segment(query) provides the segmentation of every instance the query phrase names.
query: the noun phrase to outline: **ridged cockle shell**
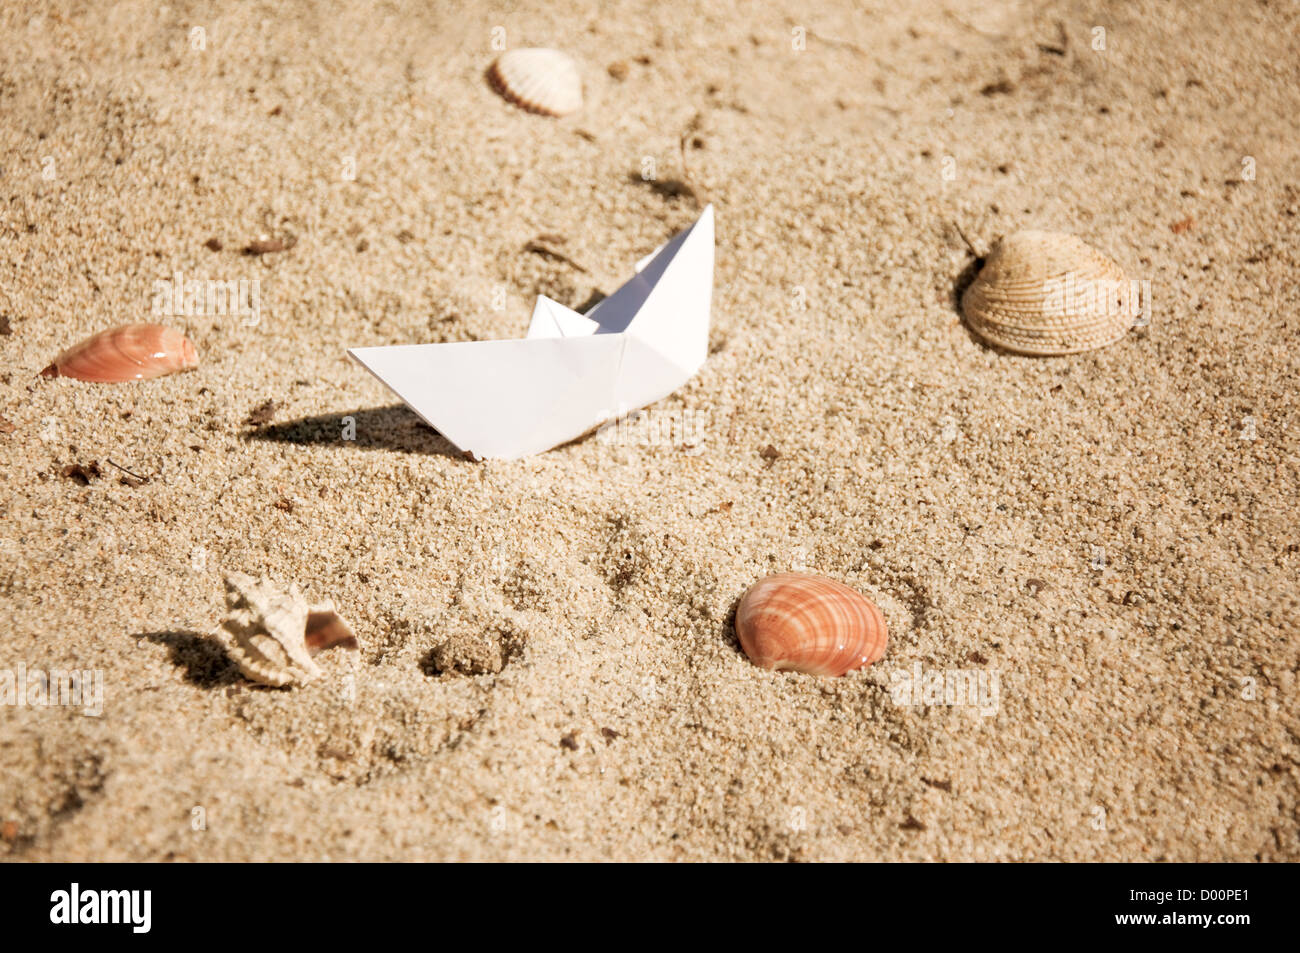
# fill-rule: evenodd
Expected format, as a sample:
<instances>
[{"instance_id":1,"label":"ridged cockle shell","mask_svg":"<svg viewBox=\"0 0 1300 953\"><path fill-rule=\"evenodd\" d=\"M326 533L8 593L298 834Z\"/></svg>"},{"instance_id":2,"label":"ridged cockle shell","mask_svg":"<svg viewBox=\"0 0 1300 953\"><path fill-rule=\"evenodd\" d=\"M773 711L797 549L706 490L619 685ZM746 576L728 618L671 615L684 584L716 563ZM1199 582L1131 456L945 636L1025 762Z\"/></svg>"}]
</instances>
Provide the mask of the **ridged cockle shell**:
<instances>
[{"instance_id":1,"label":"ridged cockle shell","mask_svg":"<svg viewBox=\"0 0 1300 953\"><path fill-rule=\"evenodd\" d=\"M567 115L581 108L583 100L581 78L576 65L570 57L557 50L542 48L527 48L507 51L496 60L488 72L488 79L494 89L509 101L528 111L556 117Z\"/></svg>"},{"instance_id":2,"label":"ridged cockle shell","mask_svg":"<svg viewBox=\"0 0 1300 953\"><path fill-rule=\"evenodd\" d=\"M198 366L197 350L187 337L179 331L158 324L128 324L100 332L63 351L41 374L47 377L63 376L90 382L117 382L148 379Z\"/></svg>"},{"instance_id":3,"label":"ridged cockle shell","mask_svg":"<svg viewBox=\"0 0 1300 953\"><path fill-rule=\"evenodd\" d=\"M1065 233L1025 230L1005 237L995 247L976 278L963 295L962 310L971 328L983 339L1006 350L1033 355L1063 355L1097 348L1116 342L1134 325L1140 303L1133 283L1128 280L1120 266L1076 237Z\"/></svg>"},{"instance_id":4,"label":"ridged cockle shell","mask_svg":"<svg viewBox=\"0 0 1300 953\"><path fill-rule=\"evenodd\" d=\"M735 628L745 654L759 667L835 676L869 665L883 656L887 639L885 619L879 609L861 593L832 579L806 574L777 574L758 581L743 595L737 608Z\"/></svg>"}]
</instances>

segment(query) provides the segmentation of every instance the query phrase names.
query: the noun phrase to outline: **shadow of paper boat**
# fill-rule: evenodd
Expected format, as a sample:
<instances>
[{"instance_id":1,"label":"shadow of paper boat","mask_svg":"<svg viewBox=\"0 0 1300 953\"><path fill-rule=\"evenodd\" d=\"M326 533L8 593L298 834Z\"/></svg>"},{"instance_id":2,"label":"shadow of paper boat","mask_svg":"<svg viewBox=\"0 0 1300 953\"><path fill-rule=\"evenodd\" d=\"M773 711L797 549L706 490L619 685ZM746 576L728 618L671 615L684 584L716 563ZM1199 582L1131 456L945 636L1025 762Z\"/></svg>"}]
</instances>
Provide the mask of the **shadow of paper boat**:
<instances>
[{"instance_id":1,"label":"shadow of paper boat","mask_svg":"<svg viewBox=\"0 0 1300 953\"><path fill-rule=\"evenodd\" d=\"M311 416L261 427L247 434L249 439L304 445L333 445L364 450L382 450L443 455L462 460L466 455L404 405L393 404L387 406Z\"/></svg>"}]
</instances>

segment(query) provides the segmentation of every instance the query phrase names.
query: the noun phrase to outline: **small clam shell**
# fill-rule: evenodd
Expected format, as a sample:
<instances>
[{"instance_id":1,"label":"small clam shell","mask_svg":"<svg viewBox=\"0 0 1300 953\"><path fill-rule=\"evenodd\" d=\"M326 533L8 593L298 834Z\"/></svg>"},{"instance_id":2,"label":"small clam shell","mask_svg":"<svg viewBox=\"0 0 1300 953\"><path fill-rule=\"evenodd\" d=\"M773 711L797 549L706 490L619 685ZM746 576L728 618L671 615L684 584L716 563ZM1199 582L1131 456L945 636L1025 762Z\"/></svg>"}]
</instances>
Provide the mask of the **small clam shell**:
<instances>
[{"instance_id":1,"label":"small clam shell","mask_svg":"<svg viewBox=\"0 0 1300 953\"><path fill-rule=\"evenodd\" d=\"M63 376L90 382L117 382L148 379L198 366L197 350L187 337L179 331L158 324L129 324L100 332L62 352L41 374L47 377Z\"/></svg>"},{"instance_id":2,"label":"small clam shell","mask_svg":"<svg viewBox=\"0 0 1300 953\"><path fill-rule=\"evenodd\" d=\"M832 579L804 574L777 574L758 581L743 596L737 608L735 628L745 654L759 667L835 676L869 665L883 656L887 640L886 623L880 610L861 593Z\"/></svg>"},{"instance_id":3,"label":"small clam shell","mask_svg":"<svg viewBox=\"0 0 1300 953\"><path fill-rule=\"evenodd\" d=\"M1116 263L1071 234L1026 230L1007 236L994 248L974 282L965 291L961 305L970 327L983 339L1006 350L1033 355L1062 355L1098 348L1118 341L1135 323L1139 301L1124 272Z\"/></svg>"},{"instance_id":4,"label":"small clam shell","mask_svg":"<svg viewBox=\"0 0 1300 953\"><path fill-rule=\"evenodd\" d=\"M310 607L294 585L284 592L265 579L258 579L239 573L231 573L225 579L227 612L215 635L244 675L251 680L278 687L309 682L321 676L322 672L312 658L320 652L336 646L356 651L360 647L353 632L328 603Z\"/></svg>"},{"instance_id":5,"label":"small clam shell","mask_svg":"<svg viewBox=\"0 0 1300 953\"><path fill-rule=\"evenodd\" d=\"M582 81L576 65L570 57L557 50L542 48L527 48L507 51L496 60L488 72L488 79L494 89L509 101L528 111L556 117L568 115L580 109L583 102Z\"/></svg>"}]
</instances>

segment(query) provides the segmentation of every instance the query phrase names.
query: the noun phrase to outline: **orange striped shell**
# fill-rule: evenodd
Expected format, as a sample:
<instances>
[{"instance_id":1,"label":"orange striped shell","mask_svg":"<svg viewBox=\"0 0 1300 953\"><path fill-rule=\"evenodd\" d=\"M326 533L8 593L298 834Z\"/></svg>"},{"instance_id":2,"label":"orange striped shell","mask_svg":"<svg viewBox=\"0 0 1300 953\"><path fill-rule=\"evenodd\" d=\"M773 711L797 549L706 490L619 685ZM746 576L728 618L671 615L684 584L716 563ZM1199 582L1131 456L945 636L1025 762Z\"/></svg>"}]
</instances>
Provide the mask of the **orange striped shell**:
<instances>
[{"instance_id":1,"label":"orange striped shell","mask_svg":"<svg viewBox=\"0 0 1300 953\"><path fill-rule=\"evenodd\" d=\"M148 379L196 367L199 361L195 347L182 332L157 324L128 324L100 332L62 352L41 374L47 377L63 376L90 382L116 382Z\"/></svg>"},{"instance_id":2,"label":"orange striped shell","mask_svg":"<svg viewBox=\"0 0 1300 953\"><path fill-rule=\"evenodd\" d=\"M761 668L837 676L875 662L883 656L887 640L885 619L879 609L862 594L834 580L807 574L778 574L762 579L749 588L738 604L735 626L741 645L748 657Z\"/></svg>"}]
</instances>

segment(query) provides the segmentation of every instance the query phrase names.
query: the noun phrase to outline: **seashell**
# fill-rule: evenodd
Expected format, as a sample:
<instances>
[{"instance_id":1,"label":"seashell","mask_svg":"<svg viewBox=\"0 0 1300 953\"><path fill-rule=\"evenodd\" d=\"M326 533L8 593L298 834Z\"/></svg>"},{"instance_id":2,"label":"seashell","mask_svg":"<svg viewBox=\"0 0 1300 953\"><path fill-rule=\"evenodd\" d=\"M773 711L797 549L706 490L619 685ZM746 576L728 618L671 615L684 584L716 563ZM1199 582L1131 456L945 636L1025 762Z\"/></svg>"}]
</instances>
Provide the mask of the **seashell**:
<instances>
[{"instance_id":1,"label":"seashell","mask_svg":"<svg viewBox=\"0 0 1300 953\"><path fill-rule=\"evenodd\" d=\"M985 341L1007 350L1032 355L1062 355L1098 348L1118 341L1134 324L1139 303L1132 284L1120 266L1073 235L1027 229L1003 238L991 253L974 282L966 289L961 304L970 327Z\"/></svg>"},{"instance_id":2,"label":"seashell","mask_svg":"<svg viewBox=\"0 0 1300 953\"><path fill-rule=\"evenodd\" d=\"M542 48L527 48L507 51L496 60L488 72L488 79L495 90L507 100L528 111L556 117L568 115L580 109L583 103L582 82L575 62L567 55L557 50Z\"/></svg>"},{"instance_id":3,"label":"seashell","mask_svg":"<svg viewBox=\"0 0 1300 953\"><path fill-rule=\"evenodd\" d=\"M179 331L158 324L128 324L100 332L60 353L41 373L46 377L67 377L90 382L116 382L147 379L197 367L198 355L192 342Z\"/></svg>"},{"instance_id":4,"label":"seashell","mask_svg":"<svg viewBox=\"0 0 1300 953\"><path fill-rule=\"evenodd\" d=\"M860 592L833 580L813 575L788 573L766 577L749 588L737 606L735 628L745 654L761 668L837 676L873 663L883 656L887 640L886 622L880 610Z\"/></svg>"},{"instance_id":5,"label":"seashell","mask_svg":"<svg viewBox=\"0 0 1300 953\"><path fill-rule=\"evenodd\" d=\"M309 682L323 674L312 657L325 649L336 646L358 651L359 645L353 632L328 603L310 607L294 584L286 592L279 590L268 579L256 579L245 574L233 573L225 577L227 613L215 635L246 677L257 682L278 687Z\"/></svg>"}]
</instances>

